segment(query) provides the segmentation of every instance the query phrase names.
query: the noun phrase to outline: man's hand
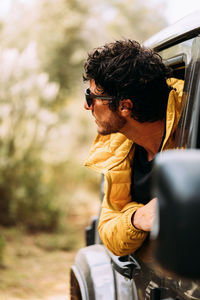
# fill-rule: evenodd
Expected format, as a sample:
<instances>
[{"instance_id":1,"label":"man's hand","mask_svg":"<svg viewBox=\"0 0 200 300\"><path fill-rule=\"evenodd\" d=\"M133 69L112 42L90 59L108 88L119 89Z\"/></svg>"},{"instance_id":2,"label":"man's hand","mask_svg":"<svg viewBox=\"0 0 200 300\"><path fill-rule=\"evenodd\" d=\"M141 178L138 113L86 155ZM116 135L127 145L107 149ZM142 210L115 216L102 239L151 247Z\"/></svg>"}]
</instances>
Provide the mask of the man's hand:
<instances>
[{"instance_id":1,"label":"man's hand","mask_svg":"<svg viewBox=\"0 0 200 300\"><path fill-rule=\"evenodd\" d=\"M138 229L145 231L150 231L154 221L155 217L156 210L156 206L157 198L154 198L147 204L137 210L134 214L132 218L132 224Z\"/></svg>"}]
</instances>

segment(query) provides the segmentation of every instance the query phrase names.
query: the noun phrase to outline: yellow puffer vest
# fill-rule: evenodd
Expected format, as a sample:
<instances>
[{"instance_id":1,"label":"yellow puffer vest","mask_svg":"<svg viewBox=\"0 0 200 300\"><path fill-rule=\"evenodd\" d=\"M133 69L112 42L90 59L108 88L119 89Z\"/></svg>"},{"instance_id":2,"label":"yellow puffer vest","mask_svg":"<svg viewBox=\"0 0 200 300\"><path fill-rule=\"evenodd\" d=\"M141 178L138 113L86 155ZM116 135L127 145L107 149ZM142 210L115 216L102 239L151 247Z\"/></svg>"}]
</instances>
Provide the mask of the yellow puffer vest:
<instances>
[{"instance_id":1,"label":"yellow puffer vest","mask_svg":"<svg viewBox=\"0 0 200 300\"><path fill-rule=\"evenodd\" d=\"M131 182L131 164L133 160L134 152L134 145L132 141L127 139L124 135L118 133L105 136L98 134L90 150L88 158L85 164L88 167L96 171L104 174L105 192L99 223L99 231L101 239L110 251L119 256L129 254L133 252L140 247L147 235L147 233L137 229L132 225L131 220L133 214L142 204L135 203L131 196L130 192ZM166 134L161 151L173 148L174 146L174 135L180 116L182 92L183 90L183 80L169 79L167 84L174 88L169 95L166 117Z\"/></svg>"}]
</instances>

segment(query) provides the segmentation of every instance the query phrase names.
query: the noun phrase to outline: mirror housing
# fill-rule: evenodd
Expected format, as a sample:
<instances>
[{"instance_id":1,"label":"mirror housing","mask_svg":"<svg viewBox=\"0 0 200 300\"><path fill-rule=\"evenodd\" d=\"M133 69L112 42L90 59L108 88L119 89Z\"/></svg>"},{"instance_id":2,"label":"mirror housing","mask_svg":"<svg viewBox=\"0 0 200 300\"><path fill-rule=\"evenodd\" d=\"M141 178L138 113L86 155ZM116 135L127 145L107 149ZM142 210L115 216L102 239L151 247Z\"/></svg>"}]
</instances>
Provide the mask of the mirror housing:
<instances>
[{"instance_id":1,"label":"mirror housing","mask_svg":"<svg viewBox=\"0 0 200 300\"><path fill-rule=\"evenodd\" d=\"M157 196L158 200L157 213L155 223L152 229L151 236L154 241L155 251L155 258L159 264L167 270L180 276L190 278L200 278L200 150L170 150L158 154L155 160L153 172L153 184L152 189L153 197Z\"/></svg>"}]
</instances>

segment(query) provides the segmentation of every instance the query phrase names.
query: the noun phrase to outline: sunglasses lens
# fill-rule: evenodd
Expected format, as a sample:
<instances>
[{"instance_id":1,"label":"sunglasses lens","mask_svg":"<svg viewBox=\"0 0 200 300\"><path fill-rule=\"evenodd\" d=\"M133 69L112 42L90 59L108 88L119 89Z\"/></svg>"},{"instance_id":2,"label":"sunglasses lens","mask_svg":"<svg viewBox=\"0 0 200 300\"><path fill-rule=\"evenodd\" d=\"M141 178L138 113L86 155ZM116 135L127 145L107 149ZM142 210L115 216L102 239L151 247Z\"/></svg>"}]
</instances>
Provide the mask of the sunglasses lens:
<instances>
[{"instance_id":1,"label":"sunglasses lens","mask_svg":"<svg viewBox=\"0 0 200 300\"><path fill-rule=\"evenodd\" d=\"M92 104L93 100L90 96L86 96L86 101L89 108Z\"/></svg>"},{"instance_id":2,"label":"sunglasses lens","mask_svg":"<svg viewBox=\"0 0 200 300\"><path fill-rule=\"evenodd\" d=\"M90 88L86 89L85 94L86 101L89 108L92 104L93 100L93 99L90 94L90 89L88 89Z\"/></svg>"}]
</instances>

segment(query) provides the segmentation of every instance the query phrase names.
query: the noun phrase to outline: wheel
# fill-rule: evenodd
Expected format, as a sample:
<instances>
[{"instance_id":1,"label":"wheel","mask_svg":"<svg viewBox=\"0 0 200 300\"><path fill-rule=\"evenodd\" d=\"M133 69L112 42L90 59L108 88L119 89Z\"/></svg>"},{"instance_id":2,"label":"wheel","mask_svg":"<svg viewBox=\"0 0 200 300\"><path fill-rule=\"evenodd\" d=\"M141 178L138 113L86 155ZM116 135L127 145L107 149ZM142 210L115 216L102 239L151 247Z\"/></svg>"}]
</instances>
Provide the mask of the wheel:
<instances>
[{"instance_id":1,"label":"wheel","mask_svg":"<svg viewBox=\"0 0 200 300\"><path fill-rule=\"evenodd\" d=\"M70 272L70 299L73 300L82 300L82 298L79 284L77 279L72 269Z\"/></svg>"}]
</instances>

